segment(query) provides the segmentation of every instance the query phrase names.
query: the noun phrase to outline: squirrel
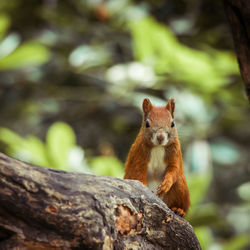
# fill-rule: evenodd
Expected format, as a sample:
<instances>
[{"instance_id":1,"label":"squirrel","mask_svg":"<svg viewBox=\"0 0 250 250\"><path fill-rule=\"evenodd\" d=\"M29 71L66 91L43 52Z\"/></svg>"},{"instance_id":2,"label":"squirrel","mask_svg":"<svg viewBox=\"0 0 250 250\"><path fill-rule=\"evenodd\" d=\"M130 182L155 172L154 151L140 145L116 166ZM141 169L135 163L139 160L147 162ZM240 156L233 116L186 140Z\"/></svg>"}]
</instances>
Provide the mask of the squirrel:
<instances>
[{"instance_id":1,"label":"squirrel","mask_svg":"<svg viewBox=\"0 0 250 250\"><path fill-rule=\"evenodd\" d=\"M171 98L165 106L154 106L148 98L145 98L142 105L143 111L143 119L140 131L130 149L125 166L125 172L124 179L130 179L137 180L150 188L152 192L157 193L172 211L181 216L185 216L188 210L190 203L189 192L183 169L181 149L177 131L174 120L175 100Z\"/></svg>"}]
</instances>

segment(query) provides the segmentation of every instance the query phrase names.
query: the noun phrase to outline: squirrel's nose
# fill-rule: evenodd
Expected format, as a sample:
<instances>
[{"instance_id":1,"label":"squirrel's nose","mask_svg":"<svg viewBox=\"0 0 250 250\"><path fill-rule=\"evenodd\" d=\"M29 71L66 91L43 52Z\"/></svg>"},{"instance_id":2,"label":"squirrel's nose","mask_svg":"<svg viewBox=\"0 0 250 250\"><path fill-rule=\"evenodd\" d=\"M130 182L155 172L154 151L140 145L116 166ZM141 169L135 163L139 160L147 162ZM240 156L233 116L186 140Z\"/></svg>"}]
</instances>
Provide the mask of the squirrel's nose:
<instances>
[{"instance_id":1,"label":"squirrel's nose","mask_svg":"<svg viewBox=\"0 0 250 250\"><path fill-rule=\"evenodd\" d=\"M158 135L157 138L158 143L161 144L163 142L164 138L164 136L162 135Z\"/></svg>"}]
</instances>

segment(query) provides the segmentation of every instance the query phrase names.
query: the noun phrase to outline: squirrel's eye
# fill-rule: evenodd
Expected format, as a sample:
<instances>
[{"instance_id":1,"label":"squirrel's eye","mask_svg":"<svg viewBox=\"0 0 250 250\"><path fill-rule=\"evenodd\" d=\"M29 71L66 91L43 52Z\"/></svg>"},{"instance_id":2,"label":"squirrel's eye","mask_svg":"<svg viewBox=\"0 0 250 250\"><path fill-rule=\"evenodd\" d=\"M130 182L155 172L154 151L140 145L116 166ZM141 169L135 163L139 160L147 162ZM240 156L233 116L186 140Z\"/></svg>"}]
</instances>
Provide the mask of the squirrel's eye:
<instances>
[{"instance_id":1,"label":"squirrel's eye","mask_svg":"<svg viewBox=\"0 0 250 250\"><path fill-rule=\"evenodd\" d=\"M149 128L150 126L149 122L147 120L145 124L146 128Z\"/></svg>"},{"instance_id":2,"label":"squirrel's eye","mask_svg":"<svg viewBox=\"0 0 250 250\"><path fill-rule=\"evenodd\" d=\"M173 121L172 120L171 127L172 129L175 125L175 122Z\"/></svg>"}]
</instances>

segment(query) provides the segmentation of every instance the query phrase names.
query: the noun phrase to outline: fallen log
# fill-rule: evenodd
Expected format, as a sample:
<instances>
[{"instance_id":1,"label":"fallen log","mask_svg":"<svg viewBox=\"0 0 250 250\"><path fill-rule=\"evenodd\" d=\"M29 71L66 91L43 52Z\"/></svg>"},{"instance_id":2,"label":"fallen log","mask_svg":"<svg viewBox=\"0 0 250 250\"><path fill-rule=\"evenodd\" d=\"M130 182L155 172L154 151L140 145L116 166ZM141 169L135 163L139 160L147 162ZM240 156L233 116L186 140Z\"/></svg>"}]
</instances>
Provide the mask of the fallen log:
<instances>
[{"instance_id":1,"label":"fallen log","mask_svg":"<svg viewBox=\"0 0 250 250\"><path fill-rule=\"evenodd\" d=\"M101 177L85 174L73 173L30 165L14 159L0 153L0 249L122 249L201 249L198 241L189 222L175 214L156 196L138 181L126 180L110 177Z\"/></svg>"}]
</instances>

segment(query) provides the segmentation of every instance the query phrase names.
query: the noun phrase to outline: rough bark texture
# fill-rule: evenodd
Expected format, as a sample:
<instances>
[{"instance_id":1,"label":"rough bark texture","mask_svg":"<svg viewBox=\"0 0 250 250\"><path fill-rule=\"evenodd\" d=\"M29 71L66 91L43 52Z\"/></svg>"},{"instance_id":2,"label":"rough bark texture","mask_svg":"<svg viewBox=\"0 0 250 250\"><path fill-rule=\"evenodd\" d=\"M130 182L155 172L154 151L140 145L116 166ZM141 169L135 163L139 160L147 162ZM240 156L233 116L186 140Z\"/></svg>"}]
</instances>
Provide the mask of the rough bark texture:
<instances>
[{"instance_id":1,"label":"rough bark texture","mask_svg":"<svg viewBox=\"0 0 250 250\"><path fill-rule=\"evenodd\" d=\"M227 16L232 30L233 38L234 42L240 69L243 80L245 83L246 92L249 100L250 100L250 1L246 0L224 0L224 4Z\"/></svg>"},{"instance_id":2,"label":"rough bark texture","mask_svg":"<svg viewBox=\"0 0 250 250\"><path fill-rule=\"evenodd\" d=\"M66 172L34 166L18 161L0 153L0 249L122 249L200 249L199 243L189 223L169 210L167 206L138 181L126 180L109 177L100 177L83 174Z\"/></svg>"}]
</instances>

